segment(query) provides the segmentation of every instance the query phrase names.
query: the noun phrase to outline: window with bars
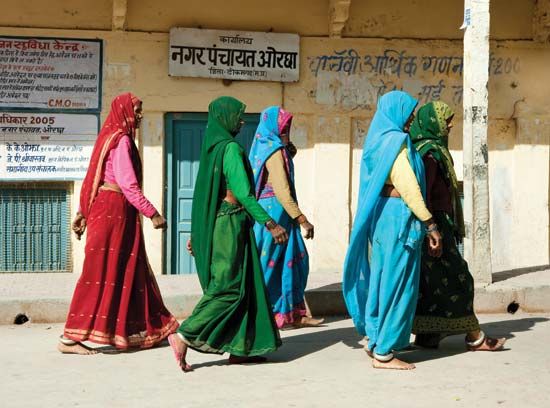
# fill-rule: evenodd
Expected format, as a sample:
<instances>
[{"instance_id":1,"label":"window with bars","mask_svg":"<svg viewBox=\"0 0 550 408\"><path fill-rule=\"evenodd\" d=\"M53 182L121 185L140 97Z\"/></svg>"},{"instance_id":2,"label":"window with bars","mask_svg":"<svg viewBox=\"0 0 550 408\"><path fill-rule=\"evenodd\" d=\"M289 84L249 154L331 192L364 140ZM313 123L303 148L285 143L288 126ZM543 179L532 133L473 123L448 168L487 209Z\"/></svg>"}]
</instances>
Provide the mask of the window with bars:
<instances>
[{"instance_id":1,"label":"window with bars","mask_svg":"<svg viewBox=\"0 0 550 408\"><path fill-rule=\"evenodd\" d=\"M69 194L66 188L21 188L0 186L0 272L69 272L71 267L70 262L70 255Z\"/></svg>"}]
</instances>

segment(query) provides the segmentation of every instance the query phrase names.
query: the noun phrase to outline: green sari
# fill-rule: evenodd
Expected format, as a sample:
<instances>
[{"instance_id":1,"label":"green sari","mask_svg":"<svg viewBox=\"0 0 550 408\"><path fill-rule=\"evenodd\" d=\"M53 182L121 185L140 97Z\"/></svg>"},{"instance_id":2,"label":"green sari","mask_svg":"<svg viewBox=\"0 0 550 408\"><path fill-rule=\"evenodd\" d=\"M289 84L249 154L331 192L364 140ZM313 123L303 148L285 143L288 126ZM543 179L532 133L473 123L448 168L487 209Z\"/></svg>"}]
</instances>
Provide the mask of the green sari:
<instances>
[{"instance_id":1,"label":"green sari","mask_svg":"<svg viewBox=\"0 0 550 408\"><path fill-rule=\"evenodd\" d=\"M255 220L264 224L271 219L256 201L252 187L252 172L242 149L233 137L245 108L244 104L232 97L221 97L210 103L208 122L201 152L200 161L193 201L191 238L199 280L204 293L190 317L183 322L178 330L188 345L197 351L220 354L227 352L237 356L254 356L274 351L281 343L268 300L252 228ZM240 204L234 205L223 200L227 189L231 190Z\"/></svg>"},{"instance_id":2,"label":"green sari","mask_svg":"<svg viewBox=\"0 0 550 408\"><path fill-rule=\"evenodd\" d=\"M457 244L464 236L464 223L457 178L454 169L452 159L447 146L448 129L447 122L455 114L447 104L438 101L429 103L420 108L410 128L411 139L417 150L424 159L427 154L431 155L439 164L438 170L448 188L452 210L451 214L444 211L433 211L434 220L438 225L443 241L443 255L439 258L430 257L427 244L423 245L419 297L412 332L417 335L417 343L435 346L444 335L465 333L479 329L479 324L473 309L474 291L474 282L466 262L460 254Z\"/></svg>"}]
</instances>

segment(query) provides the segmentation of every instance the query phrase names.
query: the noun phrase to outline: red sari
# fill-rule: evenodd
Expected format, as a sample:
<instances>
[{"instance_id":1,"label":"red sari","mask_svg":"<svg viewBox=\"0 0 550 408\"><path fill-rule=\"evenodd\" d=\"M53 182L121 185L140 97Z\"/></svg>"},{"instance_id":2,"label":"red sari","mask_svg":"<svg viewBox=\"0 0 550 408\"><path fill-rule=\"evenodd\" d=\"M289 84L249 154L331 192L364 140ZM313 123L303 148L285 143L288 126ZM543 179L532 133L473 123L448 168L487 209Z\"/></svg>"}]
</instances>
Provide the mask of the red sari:
<instances>
[{"instance_id":1,"label":"red sari","mask_svg":"<svg viewBox=\"0 0 550 408\"><path fill-rule=\"evenodd\" d=\"M144 244L141 222L138 211L127 200L123 194L99 188L103 180L104 166L110 151L117 146L122 136L128 135L133 141L135 137L135 122L134 105L139 100L129 93L116 96L111 106L111 110L98 136L81 190L80 209L87 222L87 233L83 271L75 289L64 331L64 337L76 341L90 341L102 344L109 344L122 349L133 347L148 348L161 341L178 328L178 322L165 307L157 284L148 262ZM133 144L133 163L136 175L141 176L141 164L137 147Z\"/></svg>"}]
</instances>

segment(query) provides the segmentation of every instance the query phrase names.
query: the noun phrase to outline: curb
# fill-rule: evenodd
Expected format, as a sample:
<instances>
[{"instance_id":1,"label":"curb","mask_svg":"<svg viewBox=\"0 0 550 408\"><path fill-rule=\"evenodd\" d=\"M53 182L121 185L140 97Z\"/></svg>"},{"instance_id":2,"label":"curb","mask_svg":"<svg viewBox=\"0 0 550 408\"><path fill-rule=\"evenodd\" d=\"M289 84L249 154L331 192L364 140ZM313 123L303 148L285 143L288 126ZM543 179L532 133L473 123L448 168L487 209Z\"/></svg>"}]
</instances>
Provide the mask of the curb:
<instances>
[{"instance_id":1,"label":"curb","mask_svg":"<svg viewBox=\"0 0 550 408\"><path fill-rule=\"evenodd\" d=\"M475 307L476 313L506 313L509 305L513 302L517 303L521 311L531 313L537 312L550 313L550 285L544 285L531 287L511 288L502 287L501 283L477 288L475 294ZM46 298L44 299L9 299L0 301L0 325L13 324L16 315L22 313L26 315L35 323L55 323L64 322L70 303L70 298ZM306 297L311 310L314 316L338 316L347 315L347 312L339 283L326 288L319 288L306 291ZM184 294L178 295L171 294L164 297L165 304L172 313L179 319L187 317L191 312L201 297L200 293Z\"/></svg>"}]
</instances>

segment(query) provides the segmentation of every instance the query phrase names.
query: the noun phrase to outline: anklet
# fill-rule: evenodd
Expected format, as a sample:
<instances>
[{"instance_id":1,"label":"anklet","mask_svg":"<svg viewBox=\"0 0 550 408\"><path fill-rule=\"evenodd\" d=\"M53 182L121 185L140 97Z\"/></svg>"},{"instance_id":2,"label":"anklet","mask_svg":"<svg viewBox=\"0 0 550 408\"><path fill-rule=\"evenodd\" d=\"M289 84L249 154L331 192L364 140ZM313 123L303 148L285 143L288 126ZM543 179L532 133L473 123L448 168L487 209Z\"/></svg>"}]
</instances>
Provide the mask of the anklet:
<instances>
[{"instance_id":1,"label":"anklet","mask_svg":"<svg viewBox=\"0 0 550 408\"><path fill-rule=\"evenodd\" d=\"M467 346L473 347L477 347L481 345L485 340L486 337L484 332L482 331L480 331L480 336L477 340L469 342L466 335L466 342Z\"/></svg>"},{"instance_id":2,"label":"anklet","mask_svg":"<svg viewBox=\"0 0 550 408\"><path fill-rule=\"evenodd\" d=\"M61 335L59 339L60 342L65 345L69 346L73 346L79 343L77 342L63 337L65 336Z\"/></svg>"},{"instance_id":3,"label":"anklet","mask_svg":"<svg viewBox=\"0 0 550 408\"><path fill-rule=\"evenodd\" d=\"M394 357L393 353L391 352L385 355L380 355L375 352L373 352L373 355L375 359L381 362L387 362L391 361Z\"/></svg>"}]
</instances>

